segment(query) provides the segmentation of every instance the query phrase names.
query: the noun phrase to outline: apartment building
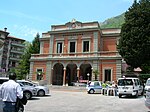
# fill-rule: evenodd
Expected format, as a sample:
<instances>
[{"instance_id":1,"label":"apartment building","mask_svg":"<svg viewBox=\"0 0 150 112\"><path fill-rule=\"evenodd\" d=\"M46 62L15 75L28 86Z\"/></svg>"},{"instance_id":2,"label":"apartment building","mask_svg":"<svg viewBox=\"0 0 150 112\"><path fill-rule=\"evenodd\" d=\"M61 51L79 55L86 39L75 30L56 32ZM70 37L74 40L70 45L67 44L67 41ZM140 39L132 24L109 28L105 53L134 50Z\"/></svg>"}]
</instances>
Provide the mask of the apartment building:
<instances>
[{"instance_id":1,"label":"apartment building","mask_svg":"<svg viewBox=\"0 0 150 112\"><path fill-rule=\"evenodd\" d=\"M19 62L24 51L25 45L23 44L25 41L25 40L11 36L7 35L10 33L6 32L7 29L6 28L3 32L1 29L0 35L1 33L1 38L3 38L3 45L0 52L1 52L0 57L0 75L6 76L8 71L12 68L16 67L17 65L18 67ZM5 37L4 35L5 33Z\"/></svg>"},{"instance_id":2,"label":"apartment building","mask_svg":"<svg viewBox=\"0 0 150 112\"><path fill-rule=\"evenodd\" d=\"M29 78L33 80L46 80L49 84L56 85L71 85L75 82L86 82L90 80L94 80L96 79L102 81L110 81L117 80L117 78L121 77L121 61L122 59L117 50L116 46L118 42L120 35L120 29L101 29L99 24L97 21L91 22L87 22L83 23L74 19L72 21L61 25L52 25L50 31L43 33L40 39L40 54L32 54L30 61L30 71ZM94 71L98 70L98 75L94 75Z\"/></svg>"}]
</instances>

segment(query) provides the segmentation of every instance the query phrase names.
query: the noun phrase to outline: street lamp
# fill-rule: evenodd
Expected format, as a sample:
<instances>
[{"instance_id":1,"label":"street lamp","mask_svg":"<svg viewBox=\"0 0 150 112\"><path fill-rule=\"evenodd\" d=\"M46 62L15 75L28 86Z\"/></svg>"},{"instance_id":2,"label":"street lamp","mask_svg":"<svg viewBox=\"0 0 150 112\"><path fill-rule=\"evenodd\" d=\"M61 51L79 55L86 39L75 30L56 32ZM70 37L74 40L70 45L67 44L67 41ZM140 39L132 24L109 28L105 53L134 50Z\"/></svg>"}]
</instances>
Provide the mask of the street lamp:
<instances>
[{"instance_id":1,"label":"street lamp","mask_svg":"<svg viewBox=\"0 0 150 112\"><path fill-rule=\"evenodd\" d=\"M89 78L90 74L88 72L87 74L88 78L88 82L89 82Z\"/></svg>"},{"instance_id":2,"label":"street lamp","mask_svg":"<svg viewBox=\"0 0 150 112\"><path fill-rule=\"evenodd\" d=\"M41 80L42 78L42 73L40 72L38 72L38 80Z\"/></svg>"}]
</instances>

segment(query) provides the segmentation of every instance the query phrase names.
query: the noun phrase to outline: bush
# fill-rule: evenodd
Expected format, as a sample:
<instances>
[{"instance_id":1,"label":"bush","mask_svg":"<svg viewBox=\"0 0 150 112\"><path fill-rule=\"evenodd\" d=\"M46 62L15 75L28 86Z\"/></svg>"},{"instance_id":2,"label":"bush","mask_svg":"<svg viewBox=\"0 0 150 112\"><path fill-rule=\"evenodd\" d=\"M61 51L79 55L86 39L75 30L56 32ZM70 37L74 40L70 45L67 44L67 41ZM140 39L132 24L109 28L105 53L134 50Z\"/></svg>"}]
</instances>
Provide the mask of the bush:
<instances>
[{"instance_id":1,"label":"bush","mask_svg":"<svg viewBox=\"0 0 150 112\"><path fill-rule=\"evenodd\" d=\"M145 83L148 78L150 78L150 74L139 74L139 77L142 82Z\"/></svg>"}]
</instances>

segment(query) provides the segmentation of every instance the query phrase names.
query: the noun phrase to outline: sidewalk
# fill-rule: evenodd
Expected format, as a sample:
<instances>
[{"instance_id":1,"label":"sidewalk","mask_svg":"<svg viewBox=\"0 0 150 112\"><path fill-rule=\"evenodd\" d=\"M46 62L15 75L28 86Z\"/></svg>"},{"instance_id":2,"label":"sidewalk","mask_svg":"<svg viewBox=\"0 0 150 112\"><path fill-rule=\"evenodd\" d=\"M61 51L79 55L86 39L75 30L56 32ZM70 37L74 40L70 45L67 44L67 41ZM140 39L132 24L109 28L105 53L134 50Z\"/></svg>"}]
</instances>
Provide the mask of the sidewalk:
<instances>
[{"instance_id":1,"label":"sidewalk","mask_svg":"<svg viewBox=\"0 0 150 112\"><path fill-rule=\"evenodd\" d=\"M86 87L74 86L59 86L53 85L49 85L50 92L51 90L54 91L52 90L57 91L66 91L79 92L86 92Z\"/></svg>"}]
</instances>

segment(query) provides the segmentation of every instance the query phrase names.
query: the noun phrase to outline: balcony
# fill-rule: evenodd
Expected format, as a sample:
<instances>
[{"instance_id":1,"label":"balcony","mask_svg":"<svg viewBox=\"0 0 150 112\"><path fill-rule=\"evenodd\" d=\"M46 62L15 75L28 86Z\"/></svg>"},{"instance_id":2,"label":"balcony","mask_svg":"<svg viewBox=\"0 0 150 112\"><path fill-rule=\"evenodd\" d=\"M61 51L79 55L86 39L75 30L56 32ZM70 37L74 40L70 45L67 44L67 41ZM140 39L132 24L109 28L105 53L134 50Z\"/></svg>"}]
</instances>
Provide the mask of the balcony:
<instances>
[{"instance_id":1,"label":"balcony","mask_svg":"<svg viewBox=\"0 0 150 112\"><path fill-rule=\"evenodd\" d=\"M16 43L18 42L13 42L10 44L20 47L25 47L25 45L24 44Z\"/></svg>"},{"instance_id":2,"label":"balcony","mask_svg":"<svg viewBox=\"0 0 150 112\"><path fill-rule=\"evenodd\" d=\"M0 49L1 49L4 43L4 39L0 37Z\"/></svg>"},{"instance_id":3,"label":"balcony","mask_svg":"<svg viewBox=\"0 0 150 112\"><path fill-rule=\"evenodd\" d=\"M8 59L16 61L20 61L21 58L16 57L12 57L12 56Z\"/></svg>"},{"instance_id":4,"label":"balcony","mask_svg":"<svg viewBox=\"0 0 150 112\"><path fill-rule=\"evenodd\" d=\"M121 57L117 51L103 51L99 52L95 52L81 53L60 53L46 54L32 54L31 59L45 59L49 58L58 59L64 59L64 58L68 59L73 58L71 59L76 58L76 59L79 58L83 58L81 59L86 58L120 58Z\"/></svg>"},{"instance_id":5,"label":"balcony","mask_svg":"<svg viewBox=\"0 0 150 112\"><path fill-rule=\"evenodd\" d=\"M11 53L22 54L23 54L23 50L19 50L11 49Z\"/></svg>"}]
</instances>

